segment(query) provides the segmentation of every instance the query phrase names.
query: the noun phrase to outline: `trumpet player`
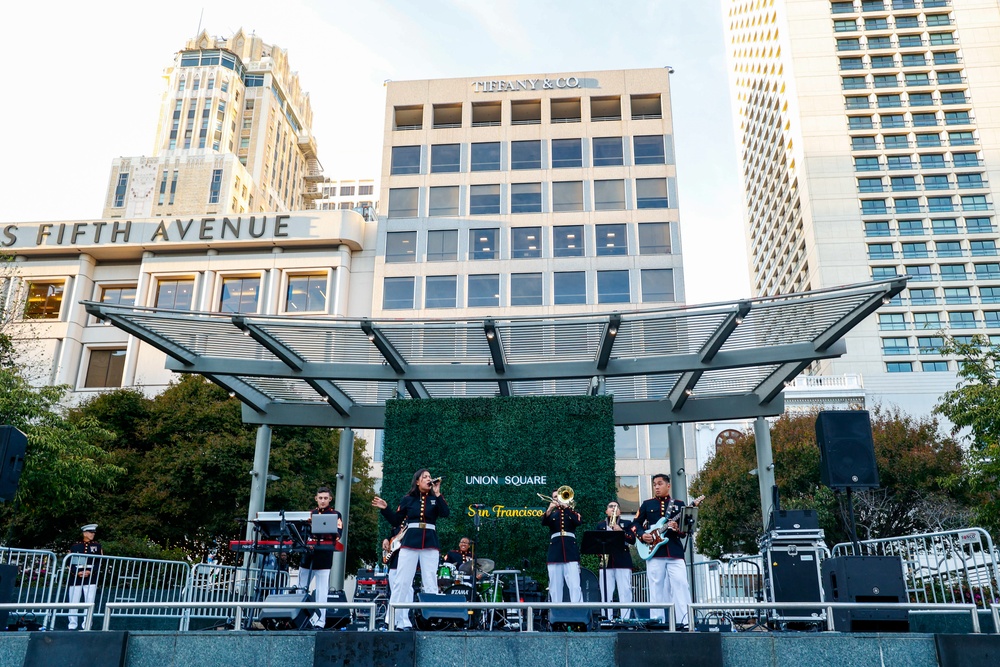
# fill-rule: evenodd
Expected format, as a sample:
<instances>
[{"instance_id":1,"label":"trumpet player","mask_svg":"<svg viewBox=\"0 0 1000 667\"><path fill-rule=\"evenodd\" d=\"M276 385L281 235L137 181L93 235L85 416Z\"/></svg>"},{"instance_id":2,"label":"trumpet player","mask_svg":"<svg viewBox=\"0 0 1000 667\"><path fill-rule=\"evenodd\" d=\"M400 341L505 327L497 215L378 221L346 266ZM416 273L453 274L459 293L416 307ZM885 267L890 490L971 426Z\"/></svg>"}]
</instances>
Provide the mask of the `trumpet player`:
<instances>
[{"instance_id":1,"label":"trumpet player","mask_svg":"<svg viewBox=\"0 0 1000 667\"><path fill-rule=\"evenodd\" d=\"M635 543L636 538L631 529L631 522L621 519L621 510L617 501L612 500L607 504L605 513L606 519L601 521L595 526L595 530L621 532L624 539L624 547L620 551L601 557L601 571L598 578L603 601L611 602L617 588L620 603L628 603L633 601L631 584L632 574L632 558L629 546ZM631 609L622 609L621 619L628 619L631 615ZM606 613L608 620L614 616L614 610L607 608Z\"/></svg>"},{"instance_id":2,"label":"trumpet player","mask_svg":"<svg viewBox=\"0 0 1000 667\"><path fill-rule=\"evenodd\" d=\"M552 493L551 500L542 518L542 524L550 529L550 539L547 555L547 567L549 579L549 596L551 602L562 602L564 581L569 591L571 602L582 602L582 593L580 581L580 556L574 530L582 523L580 515L572 508L572 490L565 486ZM568 489L568 493L561 493L564 489Z\"/></svg>"},{"instance_id":3,"label":"trumpet player","mask_svg":"<svg viewBox=\"0 0 1000 667\"><path fill-rule=\"evenodd\" d=\"M439 541L436 530L437 519L449 517L450 510L441 492L441 478L432 479L430 472L424 468L414 473L410 490L401 500L395 511L390 508L385 500L376 496L371 503L391 525L402 524L405 528L399 553L396 576L390 598L393 603L413 602L413 580L419 562L423 592L437 594L438 590L436 574L439 560ZM395 621L396 629L408 629L412 627L407 614L398 613Z\"/></svg>"}]
</instances>

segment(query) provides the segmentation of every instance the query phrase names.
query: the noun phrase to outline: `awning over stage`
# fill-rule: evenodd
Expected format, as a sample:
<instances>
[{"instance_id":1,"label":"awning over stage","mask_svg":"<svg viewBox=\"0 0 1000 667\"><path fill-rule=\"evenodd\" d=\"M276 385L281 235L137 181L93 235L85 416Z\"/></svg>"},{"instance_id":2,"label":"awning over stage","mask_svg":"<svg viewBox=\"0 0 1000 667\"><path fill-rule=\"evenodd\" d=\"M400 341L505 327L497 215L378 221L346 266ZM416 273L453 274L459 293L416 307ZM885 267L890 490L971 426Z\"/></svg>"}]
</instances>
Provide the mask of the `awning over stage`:
<instances>
[{"instance_id":1,"label":"awning over stage","mask_svg":"<svg viewBox=\"0 0 1000 667\"><path fill-rule=\"evenodd\" d=\"M614 394L617 425L706 421L776 415L783 411L782 388L812 362L845 354L844 335L905 287L905 277L791 295L686 307L598 314L447 320L414 320L284 316L193 312L84 302L88 313L108 322L166 353L169 370L201 374L241 398L244 421L255 424L366 428L382 428L387 399L406 396L416 399L444 397Z\"/></svg>"}]
</instances>

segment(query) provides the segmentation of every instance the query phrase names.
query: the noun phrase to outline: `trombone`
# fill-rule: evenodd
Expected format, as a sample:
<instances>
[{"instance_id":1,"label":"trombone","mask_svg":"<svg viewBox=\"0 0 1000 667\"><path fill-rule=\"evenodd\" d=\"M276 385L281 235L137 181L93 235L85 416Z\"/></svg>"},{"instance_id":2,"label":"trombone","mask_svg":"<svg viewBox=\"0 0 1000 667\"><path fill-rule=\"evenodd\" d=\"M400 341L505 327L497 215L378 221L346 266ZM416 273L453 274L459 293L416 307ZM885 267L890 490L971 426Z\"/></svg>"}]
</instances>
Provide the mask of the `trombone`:
<instances>
[{"instance_id":1,"label":"trombone","mask_svg":"<svg viewBox=\"0 0 1000 667\"><path fill-rule=\"evenodd\" d=\"M537 492L538 497L548 502L556 502L557 505L563 508L572 509L575 507L574 491L569 485L563 485L557 489L555 498Z\"/></svg>"}]
</instances>

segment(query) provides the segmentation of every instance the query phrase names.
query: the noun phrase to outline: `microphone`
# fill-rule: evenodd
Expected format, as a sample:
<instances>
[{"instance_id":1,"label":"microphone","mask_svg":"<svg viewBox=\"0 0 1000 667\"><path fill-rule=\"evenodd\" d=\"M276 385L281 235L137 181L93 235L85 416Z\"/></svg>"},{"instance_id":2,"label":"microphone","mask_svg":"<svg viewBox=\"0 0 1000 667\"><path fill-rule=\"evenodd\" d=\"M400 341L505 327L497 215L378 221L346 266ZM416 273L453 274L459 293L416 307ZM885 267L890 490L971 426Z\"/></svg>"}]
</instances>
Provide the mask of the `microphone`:
<instances>
[{"instance_id":1,"label":"microphone","mask_svg":"<svg viewBox=\"0 0 1000 667\"><path fill-rule=\"evenodd\" d=\"M477 503L478 504L473 504L470 506L474 509L481 509L486 507L486 505L485 504Z\"/></svg>"}]
</instances>

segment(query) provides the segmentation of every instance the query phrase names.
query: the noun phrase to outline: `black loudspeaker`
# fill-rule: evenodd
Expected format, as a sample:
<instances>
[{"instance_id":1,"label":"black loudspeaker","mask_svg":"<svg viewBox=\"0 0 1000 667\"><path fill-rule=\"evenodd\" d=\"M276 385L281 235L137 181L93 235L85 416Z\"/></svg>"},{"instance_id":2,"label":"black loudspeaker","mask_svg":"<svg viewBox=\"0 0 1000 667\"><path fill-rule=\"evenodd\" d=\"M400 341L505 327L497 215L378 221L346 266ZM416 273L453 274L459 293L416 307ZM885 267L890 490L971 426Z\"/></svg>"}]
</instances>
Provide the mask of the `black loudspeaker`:
<instances>
[{"instance_id":1,"label":"black loudspeaker","mask_svg":"<svg viewBox=\"0 0 1000 667\"><path fill-rule=\"evenodd\" d=\"M470 614L468 609L446 609L420 608L415 616L415 625L422 630L436 630L463 627L467 624ZM419 592L417 596L419 602L468 602L467 597L457 594L435 594Z\"/></svg>"},{"instance_id":2,"label":"black loudspeaker","mask_svg":"<svg viewBox=\"0 0 1000 667\"><path fill-rule=\"evenodd\" d=\"M267 629L274 629L299 630L305 628L313 613L311 609L293 608L265 608L261 609L259 620ZM285 594L271 594L266 597L264 603L271 602L293 602L306 603L315 601L311 593L297 592Z\"/></svg>"},{"instance_id":3,"label":"black loudspeaker","mask_svg":"<svg viewBox=\"0 0 1000 667\"><path fill-rule=\"evenodd\" d=\"M591 628L593 621L592 612L588 609L560 609L554 608L549 610L549 626L552 631L579 632L584 632Z\"/></svg>"},{"instance_id":4,"label":"black loudspeaker","mask_svg":"<svg viewBox=\"0 0 1000 667\"><path fill-rule=\"evenodd\" d=\"M582 598L584 602L601 602L602 598L599 580L596 574L588 569L581 567L580 575L580 579ZM568 586L564 583L563 588L563 600L570 600L570 595Z\"/></svg>"},{"instance_id":5,"label":"black loudspeaker","mask_svg":"<svg viewBox=\"0 0 1000 667\"><path fill-rule=\"evenodd\" d=\"M822 411L818 414L816 422L816 436L820 451L821 483L833 489L854 488L879 488L879 482L870 417L868 411L855 411Z\"/></svg>"},{"instance_id":6,"label":"black loudspeaker","mask_svg":"<svg viewBox=\"0 0 1000 667\"><path fill-rule=\"evenodd\" d=\"M337 608L327 608L325 628L340 629L348 626L351 622L351 610L348 608L341 607ZM339 602L348 603L347 597L344 591L331 591L328 595L328 602Z\"/></svg>"},{"instance_id":7,"label":"black loudspeaker","mask_svg":"<svg viewBox=\"0 0 1000 667\"><path fill-rule=\"evenodd\" d=\"M18 569L16 565L0 565L0 603L12 603L16 602L14 595L15 580L18 574ZM6 629L9 611L5 610L0 610L0 630Z\"/></svg>"},{"instance_id":8,"label":"black loudspeaker","mask_svg":"<svg viewBox=\"0 0 1000 667\"><path fill-rule=\"evenodd\" d=\"M17 490L19 480L23 467L26 453L27 439L25 434L13 426L5 425L0 427L0 502L4 502L13 498Z\"/></svg>"},{"instance_id":9,"label":"black loudspeaker","mask_svg":"<svg viewBox=\"0 0 1000 667\"><path fill-rule=\"evenodd\" d=\"M815 510L807 509L802 510L780 510L771 513L768 527L768 531L818 530L819 526L818 517Z\"/></svg>"},{"instance_id":10,"label":"black loudspeaker","mask_svg":"<svg viewBox=\"0 0 1000 667\"><path fill-rule=\"evenodd\" d=\"M937 664L941 667L979 667L1000 662L1000 636L980 634L934 634L938 660Z\"/></svg>"},{"instance_id":11,"label":"black loudspeaker","mask_svg":"<svg viewBox=\"0 0 1000 667\"><path fill-rule=\"evenodd\" d=\"M823 554L821 548L813 546L785 545L769 547L764 553L767 600L774 602L822 602L822 591L820 565ZM795 621L811 622L817 620L822 610L818 607L814 609L788 609L776 608L774 619L780 622Z\"/></svg>"},{"instance_id":12,"label":"black loudspeaker","mask_svg":"<svg viewBox=\"0 0 1000 667\"><path fill-rule=\"evenodd\" d=\"M835 630L843 632L907 632L909 628L908 611L892 607L908 600L903 576L902 563L899 557L885 556L843 556L825 560L822 567L825 598L827 602L883 603L886 607L877 609L834 610Z\"/></svg>"}]
</instances>

